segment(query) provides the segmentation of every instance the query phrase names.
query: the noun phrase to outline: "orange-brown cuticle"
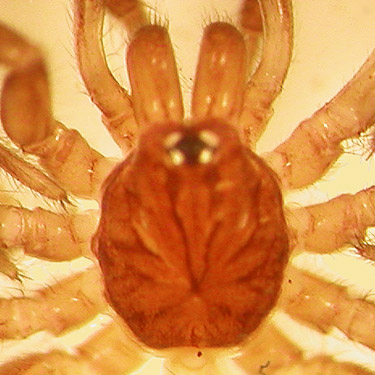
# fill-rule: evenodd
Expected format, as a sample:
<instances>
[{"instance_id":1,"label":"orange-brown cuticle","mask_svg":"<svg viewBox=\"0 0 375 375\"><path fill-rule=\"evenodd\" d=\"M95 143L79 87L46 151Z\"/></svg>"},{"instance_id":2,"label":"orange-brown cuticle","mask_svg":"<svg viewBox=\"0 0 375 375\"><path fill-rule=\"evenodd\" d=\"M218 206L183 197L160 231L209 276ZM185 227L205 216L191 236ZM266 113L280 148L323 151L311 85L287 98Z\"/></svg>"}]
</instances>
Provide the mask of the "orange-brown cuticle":
<instances>
[{"instance_id":1,"label":"orange-brown cuticle","mask_svg":"<svg viewBox=\"0 0 375 375\"><path fill-rule=\"evenodd\" d=\"M109 178L103 195L101 220L95 239L109 302L141 341L150 347L161 348L180 346L213 347L237 345L256 329L276 303L289 250L287 231L283 214L281 194L272 172L258 157L241 144L234 130L221 122L212 120L187 127L174 124L149 129L141 137L137 150L115 170ZM182 153L176 158L172 157L173 150Z\"/></svg>"}]
</instances>

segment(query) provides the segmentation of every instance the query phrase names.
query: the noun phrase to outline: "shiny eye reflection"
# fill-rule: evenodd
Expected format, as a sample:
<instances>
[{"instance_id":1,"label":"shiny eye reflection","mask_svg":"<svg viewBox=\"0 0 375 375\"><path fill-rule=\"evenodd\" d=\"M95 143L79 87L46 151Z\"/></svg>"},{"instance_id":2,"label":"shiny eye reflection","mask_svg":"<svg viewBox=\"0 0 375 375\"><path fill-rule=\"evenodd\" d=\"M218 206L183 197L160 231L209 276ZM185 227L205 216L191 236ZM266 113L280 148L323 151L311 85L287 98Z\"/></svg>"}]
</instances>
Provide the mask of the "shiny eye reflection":
<instances>
[{"instance_id":1,"label":"shiny eye reflection","mask_svg":"<svg viewBox=\"0 0 375 375\"><path fill-rule=\"evenodd\" d=\"M192 131L180 132L174 132L168 135L165 139L164 144L167 150L171 163L176 166L184 164L194 165L195 164L206 164L212 161L219 142L218 136L210 131L205 130L196 133Z\"/></svg>"}]
</instances>

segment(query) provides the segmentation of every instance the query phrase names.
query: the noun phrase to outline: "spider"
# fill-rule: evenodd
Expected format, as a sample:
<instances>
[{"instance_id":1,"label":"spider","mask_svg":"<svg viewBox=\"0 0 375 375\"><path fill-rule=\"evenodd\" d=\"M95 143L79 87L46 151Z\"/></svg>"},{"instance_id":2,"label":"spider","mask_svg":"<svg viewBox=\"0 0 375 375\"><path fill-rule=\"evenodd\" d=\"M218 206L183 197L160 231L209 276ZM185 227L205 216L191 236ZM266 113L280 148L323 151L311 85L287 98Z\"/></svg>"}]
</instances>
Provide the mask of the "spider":
<instances>
[{"instance_id":1,"label":"spider","mask_svg":"<svg viewBox=\"0 0 375 375\"><path fill-rule=\"evenodd\" d=\"M320 357L309 360L302 357L298 351L274 326L272 322L266 321L250 341L243 342L239 347L229 349L185 348L163 351L153 351L152 354L165 355L168 359L166 366L171 372L182 367L185 372L191 371L196 373L200 370L214 373L226 370L218 365L222 363L215 358L221 355L225 356L238 355L242 350L243 354L236 361L251 373L288 373L299 368L309 373L319 373L319 367L324 366L354 374L370 373L354 365L338 363L328 357ZM118 327L112 324L99 334L77 348L78 356L69 356L68 354L55 351L44 355L38 355L18 360L3 367L3 373L24 373L28 370L37 373L50 373L51 369L58 371L65 367L71 372L92 373L88 366L94 367L98 373L130 373L145 361L146 354L141 354L141 346L134 337L130 343L124 344L125 339ZM321 321L319 313L306 316L307 309L291 299L288 294L289 284L293 287L319 288L319 296L324 291L338 293L339 300L327 301L337 305L340 314L340 306L349 306L343 310L342 321L336 321L339 326L348 336L373 348L371 332L362 332L352 329L346 332L349 323L357 321L345 315L346 311L353 312L350 308L351 304L355 304L370 322L373 315L373 305L361 299L346 300L345 292L338 287L324 282L308 274L302 274L292 268L287 271L286 284L279 304L288 311L292 310L296 317L323 331L329 329L330 319L334 322L336 316L329 316L327 323ZM92 292L94 296L90 295L88 305L93 308L87 311L88 315L101 309L105 303L91 288L90 282L94 282L96 275L84 273L85 284L78 279L66 283L60 282L47 296L55 299L50 306L56 309L59 296L65 297L62 293L63 288L71 288L70 293L79 298L76 290L82 288L82 293ZM324 244L324 251L331 251L352 238L343 238L346 233L339 232L342 243L336 243L329 249L329 238ZM52 326L43 327L59 333L66 328L63 323L51 320ZM298 235L298 225L292 215L288 217L289 224L294 228L291 233ZM113 361L113 349L119 350L118 356L127 360ZM24 326L13 337L18 337L28 331ZM302 246L310 250L315 243L307 243ZM301 295L309 295L313 299L318 293L309 294L304 290ZM365 226L373 224L373 218L371 214ZM169 151L182 151L177 147L169 147ZM88 225L88 216L79 222ZM10 307L3 301L4 310ZM112 169L112 164L108 161L108 169ZM46 314L46 318L57 318L50 315ZM168 146L174 140L169 138ZM214 137L212 148L216 147ZM333 220L329 220L328 225L333 224ZM83 301L86 308L88 301ZM80 315L78 319L86 320ZM7 331L7 323L3 323ZM82 230L83 235L87 230Z\"/></svg>"}]
</instances>

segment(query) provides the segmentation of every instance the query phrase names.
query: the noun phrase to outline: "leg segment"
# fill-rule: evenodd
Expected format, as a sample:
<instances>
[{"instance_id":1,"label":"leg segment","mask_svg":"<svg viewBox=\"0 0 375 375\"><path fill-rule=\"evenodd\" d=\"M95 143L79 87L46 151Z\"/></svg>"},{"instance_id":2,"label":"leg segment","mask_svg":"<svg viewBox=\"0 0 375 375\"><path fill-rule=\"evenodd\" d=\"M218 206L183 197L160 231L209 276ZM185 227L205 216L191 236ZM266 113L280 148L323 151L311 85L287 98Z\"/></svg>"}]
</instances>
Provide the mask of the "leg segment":
<instances>
[{"instance_id":1,"label":"leg segment","mask_svg":"<svg viewBox=\"0 0 375 375\"><path fill-rule=\"evenodd\" d=\"M290 266L287 271L286 276L286 280L278 306L288 313L294 318L302 320L304 324L310 325L314 328L326 333L334 326L338 328L347 335L350 339L363 344L375 350L375 305L370 302L360 298L355 298L350 297L345 287L334 284L323 280L307 272L302 271Z\"/></svg>"},{"instance_id":2,"label":"leg segment","mask_svg":"<svg viewBox=\"0 0 375 375\"><path fill-rule=\"evenodd\" d=\"M304 358L302 351L281 332L272 322L268 322L257 333L255 337L250 339L248 344L244 348L241 355L235 362L249 374L278 375L294 374L325 375L334 375L338 373L341 375L370 375L373 373L354 364L336 361L332 358L327 356L320 356L309 359Z\"/></svg>"},{"instance_id":3,"label":"leg segment","mask_svg":"<svg viewBox=\"0 0 375 375\"><path fill-rule=\"evenodd\" d=\"M144 5L138 0L104 0L105 5L117 18L121 20L126 29L129 36L134 35L136 31L147 24L148 24L148 20L144 9Z\"/></svg>"},{"instance_id":4,"label":"leg segment","mask_svg":"<svg viewBox=\"0 0 375 375\"><path fill-rule=\"evenodd\" d=\"M342 151L340 144L345 139L356 136L375 123L375 107L373 103L373 95L375 87L375 52L374 50L365 63L351 81L327 104L312 115L312 117L302 122L287 140L273 151L262 156L279 176L285 189L301 188L319 179L337 158L341 155Z\"/></svg>"},{"instance_id":5,"label":"leg segment","mask_svg":"<svg viewBox=\"0 0 375 375\"><path fill-rule=\"evenodd\" d=\"M77 131L67 129L53 119L50 113L50 99L45 65L39 51L14 32L4 26L0 25L0 62L12 68L5 80L1 98L1 118L3 126L10 139L25 151L39 156L41 165L57 180L60 186L80 196L92 198L98 196L99 188L114 164L90 147ZM23 167L18 164L18 169L14 173L19 180L25 182ZM32 181L28 186L33 187L37 184L32 177ZM71 176L72 169L77 175ZM48 188L53 189L52 184L48 184ZM13 167L17 167L14 162Z\"/></svg>"},{"instance_id":6,"label":"leg segment","mask_svg":"<svg viewBox=\"0 0 375 375\"><path fill-rule=\"evenodd\" d=\"M341 195L327 202L310 206L298 208L287 212L287 220L291 233L292 246L299 250L303 250L321 253L329 253L334 251L346 244L353 243L359 238L362 238L367 227L375 225L375 187L371 187L363 190L354 195L348 194Z\"/></svg>"},{"instance_id":7,"label":"leg segment","mask_svg":"<svg viewBox=\"0 0 375 375\"><path fill-rule=\"evenodd\" d=\"M372 375L373 372L357 365L352 363L344 362L338 362L331 358L327 356L318 356L311 359L303 359L295 363L291 363L290 365L282 367L271 373L269 375L291 375L298 374L321 375L338 375L336 374L345 375ZM264 373L268 375L268 372Z\"/></svg>"},{"instance_id":8,"label":"leg segment","mask_svg":"<svg viewBox=\"0 0 375 375\"><path fill-rule=\"evenodd\" d=\"M37 168L16 155L0 144L0 168L7 172L14 178L26 186L37 192L45 197L62 202L67 202L68 198L65 190L58 185L50 178L43 173Z\"/></svg>"},{"instance_id":9,"label":"leg segment","mask_svg":"<svg viewBox=\"0 0 375 375\"><path fill-rule=\"evenodd\" d=\"M58 214L38 208L31 211L24 208L8 206L0 206L0 244L6 248L22 246L27 254L39 258L52 261L60 261L71 260L83 256L91 256L90 245L90 240L96 228L98 219L97 212L89 211L82 214L70 215Z\"/></svg>"},{"instance_id":10,"label":"leg segment","mask_svg":"<svg viewBox=\"0 0 375 375\"><path fill-rule=\"evenodd\" d=\"M240 357L236 358L235 360L248 374L262 374L261 368L265 374L272 374L280 367L288 366L293 363L297 363L302 360L303 354L300 349L289 340L287 338L275 325L272 321L266 321L260 328L260 330L256 331L253 337L249 338L248 342L243 349Z\"/></svg>"},{"instance_id":11,"label":"leg segment","mask_svg":"<svg viewBox=\"0 0 375 375\"><path fill-rule=\"evenodd\" d=\"M103 19L105 10L101 0L75 0L74 5L74 17L76 48L76 53L80 72L91 99L103 114L103 121L117 144L125 151L134 144L138 129L134 116L131 100L126 90L121 87L111 73L106 61L102 43L102 35ZM112 11L118 9L119 1L109 0L106 2Z\"/></svg>"},{"instance_id":12,"label":"leg segment","mask_svg":"<svg viewBox=\"0 0 375 375\"><path fill-rule=\"evenodd\" d=\"M33 333L43 330L47 330L55 334L59 334L65 330L84 323L105 309L106 303L101 294L101 280L96 269L92 269L66 279L52 286L37 292L34 297L25 297L6 299L0 299L0 339L15 339L24 338Z\"/></svg>"},{"instance_id":13,"label":"leg segment","mask_svg":"<svg viewBox=\"0 0 375 375\"><path fill-rule=\"evenodd\" d=\"M263 24L262 17L259 4L257 0L248 0L243 2L240 17L241 30L245 35L245 40L249 57L250 57L252 63L254 62L254 58L259 47L260 47L263 33Z\"/></svg>"},{"instance_id":14,"label":"leg segment","mask_svg":"<svg viewBox=\"0 0 375 375\"><path fill-rule=\"evenodd\" d=\"M292 50L292 43L293 33L291 4L290 0L263 0L260 3L264 21L264 38L262 59L256 71L249 82L245 92L244 103L240 119L240 129L243 130L246 143L253 146L264 130L266 124L272 112L271 105L280 92L289 66ZM246 17L248 14L248 7L252 7L253 0L248 0L244 2L243 9L242 24L246 26Z\"/></svg>"},{"instance_id":15,"label":"leg segment","mask_svg":"<svg viewBox=\"0 0 375 375\"><path fill-rule=\"evenodd\" d=\"M55 375L67 375L71 374L82 375L109 375L120 374L125 375L134 373L147 359L146 354L133 342L129 340L115 323L112 323L86 342L77 348L77 354L73 355L63 352L54 351L47 354L38 354L15 360L8 363L0 367L0 375L49 375L53 373Z\"/></svg>"},{"instance_id":16,"label":"leg segment","mask_svg":"<svg viewBox=\"0 0 375 375\"><path fill-rule=\"evenodd\" d=\"M105 179L116 165L117 161L109 159L90 147L86 140L81 136L79 132L73 129L69 129L60 123L55 122L55 128L53 134L40 142L31 144L23 147L25 151L38 156L41 164L49 173L63 188L79 197L91 199L99 199L101 195L101 188Z\"/></svg>"}]
</instances>

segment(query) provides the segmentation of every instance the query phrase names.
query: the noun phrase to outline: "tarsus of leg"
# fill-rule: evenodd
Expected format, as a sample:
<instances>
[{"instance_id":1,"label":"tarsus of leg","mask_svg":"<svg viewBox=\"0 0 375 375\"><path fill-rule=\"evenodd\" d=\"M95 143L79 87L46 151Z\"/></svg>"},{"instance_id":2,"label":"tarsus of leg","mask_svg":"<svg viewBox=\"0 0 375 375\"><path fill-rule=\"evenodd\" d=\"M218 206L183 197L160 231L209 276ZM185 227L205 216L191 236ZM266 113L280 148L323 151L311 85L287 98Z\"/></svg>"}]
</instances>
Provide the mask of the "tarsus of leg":
<instances>
[{"instance_id":1,"label":"tarsus of leg","mask_svg":"<svg viewBox=\"0 0 375 375\"><path fill-rule=\"evenodd\" d=\"M91 99L102 113L104 123L115 141L121 148L125 152L130 147L134 145L135 139L138 132L138 127L134 117L131 99L126 90L120 86L112 74L107 64L102 43L102 35L103 21L105 9L101 1L83 0L75 0L74 5L74 30L76 45L75 45L78 64L81 75Z\"/></svg>"},{"instance_id":2,"label":"tarsus of leg","mask_svg":"<svg viewBox=\"0 0 375 375\"><path fill-rule=\"evenodd\" d=\"M206 28L204 34L201 44L199 60L196 73L192 99L192 116L195 121L199 121L209 118L219 118L225 120L230 124L237 125L243 101L243 94L246 82L247 65L246 50L245 44L242 35L232 26L226 23L219 22L210 25Z\"/></svg>"},{"instance_id":3,"label":"tarsus of leg","mask_svg":"<svg viewBox=\"0 0 375 375\"><path fill-rule=\"evenodd\" d=\"M261 61L255 72L251 78L245 91L244 102L239 124L244 133L246 143L252 147L263 132L269 118L272 114L272 110L271 105L280 92L289 66L292 52L293 38L293 25L291 4L290 0L264 0L259 2L264 22L264 39L262 57ZM248 0L244 2L242 24L246 24L246 18L248 2L252 3L254 0Z\"/></svg>"},{"instance_id":4,"label":"tarsus of leg","mask_svg":"<svg viewBox=\"0 0 375 375\"><path fill-rule=\"evenodd\" d=\"M308 119L301 123L287 140L270 153L262 155L266 162L278 175L284 188L291 189L300 188L318 180L342 153L342 148L340 144L344 139L357 136L375 123L375 107L373 101L373 95L375 87L375 49L358 72L333 99L316 112Z\"/></svg>"}]
</instances>

